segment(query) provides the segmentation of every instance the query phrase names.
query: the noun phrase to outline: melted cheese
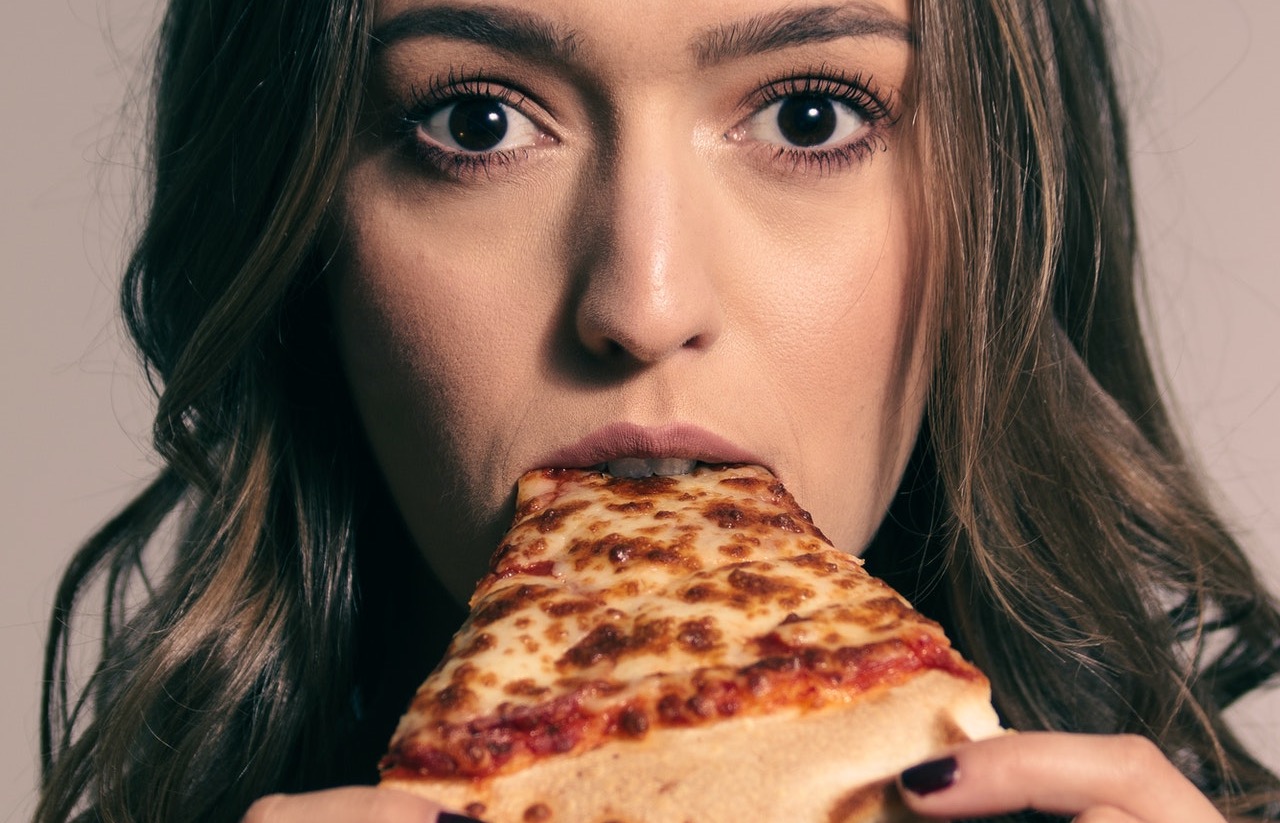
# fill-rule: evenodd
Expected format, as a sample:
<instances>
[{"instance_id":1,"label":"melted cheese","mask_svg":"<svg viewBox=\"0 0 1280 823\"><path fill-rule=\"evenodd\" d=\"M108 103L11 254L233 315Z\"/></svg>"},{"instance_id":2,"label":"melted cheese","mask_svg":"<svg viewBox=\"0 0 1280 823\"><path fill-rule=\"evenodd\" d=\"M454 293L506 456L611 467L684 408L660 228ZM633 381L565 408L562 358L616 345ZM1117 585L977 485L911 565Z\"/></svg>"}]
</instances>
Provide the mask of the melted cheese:
<instances>
[{"instance_id":1,"label":"melted cheese","mask_svg":"<svg viewBox=\"0 0 1280 823\"><path fill-rule=\"evenodd\" d=\"M701 468L688 476L623 479L581 470L540 470L520 479L515 520L471 601L471 615L440 666L420 689L396 733L385 767L443 775L482 775L517 767L533 757L594 747L609 737L641 737L653 724L686 725L738 714L804 710L856 699L868 690L896 682L923 668L945 668L964 677L981 677L948 648L940 631L890 588L865 574L858 559L835 550L776 479L761 467Z\"/></svg>"}]
</instances>

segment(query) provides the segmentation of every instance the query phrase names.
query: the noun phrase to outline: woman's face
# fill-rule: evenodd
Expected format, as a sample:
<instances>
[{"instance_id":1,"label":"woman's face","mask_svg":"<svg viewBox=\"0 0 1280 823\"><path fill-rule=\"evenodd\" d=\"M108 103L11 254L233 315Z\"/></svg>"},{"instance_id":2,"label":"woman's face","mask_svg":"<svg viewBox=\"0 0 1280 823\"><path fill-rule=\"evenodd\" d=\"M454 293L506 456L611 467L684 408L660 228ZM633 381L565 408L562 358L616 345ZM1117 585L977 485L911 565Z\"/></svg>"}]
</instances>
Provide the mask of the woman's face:
<instances>
[{"instance_id":1,"label":"woman's face","mask_svg":"<svg viewBox=\"0 0 1280 823\"><path fill-rule=\"evenodd\" d=\"M517 0L379 0L365 121L337 203L338 249L329 280L342 358L370 443L413 535L435 571L459 600L468 596L510 518L515 480L541 465L590 466L614 461L614 471L681 471L692 460L758 462L774 470L839 548L859 552L878 526L918 431L926 384L922 314L926 282L914 265L913 194L902 93L912 64L907 0L831 3L766 0L543 0L535 5Z\"/></svg>"}]
</instances>

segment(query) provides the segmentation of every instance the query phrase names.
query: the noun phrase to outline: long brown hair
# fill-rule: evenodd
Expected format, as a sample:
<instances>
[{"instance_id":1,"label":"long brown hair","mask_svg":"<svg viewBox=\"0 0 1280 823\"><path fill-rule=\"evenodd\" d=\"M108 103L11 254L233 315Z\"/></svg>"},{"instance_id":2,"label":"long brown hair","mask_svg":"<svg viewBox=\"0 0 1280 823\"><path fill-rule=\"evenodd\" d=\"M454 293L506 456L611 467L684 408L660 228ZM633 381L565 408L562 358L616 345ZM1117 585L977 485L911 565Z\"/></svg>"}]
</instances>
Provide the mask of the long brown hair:
<instances>
[{"instance_id":1,"label":"long brown hair","mask_svg":"<svg viewBox=\"0 0 1280 823\"><path fill-rule=\"evenodd\" d=\"M928 565L945 571L944 613L964 648L991 677L996 704L1014 728L1141 734L1153 739L1202 789L1232 813L1280 813L1280 782L1247 754L1226 728L1219 711L1241 694L1280 670L1280 616L1236 544L1211 509L1171 427L1141 333L1136 284L1137 253L1124 119L1116 98L1105 14L1097 2L988 0L982 3L917 3L919 130L933 276L940 279L938 349L925 433L903 488L931 492L929 527L940 555Z\"/></svg>"},{"instance_id":2,"label":"long brown hair","mask_svg":"<svg viewBox=\"0 0 1280 823\"><path fill-rule=\"evenodd\" d=\"M256 796L358 779L344 759L363 731L390 733L363 712L380 658L369 651L391 618L372 604L396 599L370 561L368 508L387 504L370 473L327 341L319 234L357 123L369 44L367 4L361 0L170 0L157 60L150 216L124 279L124 316L160 392L154 439L164 467L155 481L75 555L57 594L47 651L41 820L237 819ZM1168 422L1140 332L1135 289L1135 242L1123 120L1115 98L1102 11L1089 0L917 1L916 137L923 177L928 264L936 281L937 354L926 423L900 495L869 554L896 583L951 626L959 643L991 676L998 708L1014 727L1145 733L1223 807L1236 812L1277 813L1278 782L1236 743L1219 716L1226 704L1280 670L1280 618L1197 484ZM78 696L71 693L74 624L95 581L106 591L100 659ZM377 555L414 555L403 533L380 534Z\"/></svg>"},{"instance_id":3,"label":"long brown hair","mask_svg":"<svg viewBox=\"0 0 1280 823\"><path fill-rule=\"evenodd\" d=\"M122 284L122 312L160 393L153 436L164 467L148 488L75 555L57 593L45 664L44 790L37 818L236 820L264 792L320 786L332 779L338 759L333 748L351 718L356 566L351 535L354 512L341 415L342 397L314 352L324 339L312 286L319 273L314 241L340 174L359 110L368 42L364 3L308 0L196 2L170 2L157 53L150 212ZM67 694L74 619L93 579L105 584L101 661L77 698ZM160 562L144 563L146 546L160 532L168 537Z\"/></svg>"}]
</instances>

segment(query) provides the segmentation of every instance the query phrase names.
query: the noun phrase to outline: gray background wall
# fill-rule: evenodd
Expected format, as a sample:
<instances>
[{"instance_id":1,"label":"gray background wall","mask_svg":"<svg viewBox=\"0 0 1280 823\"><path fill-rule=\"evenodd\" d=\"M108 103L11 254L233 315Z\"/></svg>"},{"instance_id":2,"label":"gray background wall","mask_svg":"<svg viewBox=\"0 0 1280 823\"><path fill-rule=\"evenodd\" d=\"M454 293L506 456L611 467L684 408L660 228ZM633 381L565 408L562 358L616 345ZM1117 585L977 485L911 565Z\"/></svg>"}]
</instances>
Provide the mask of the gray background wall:
<instances>
[{"instance_id":1,"label":"gray background wall","mask_svg":"<svg viewBox=\"0 0 1280 823\"><path fill-rule=\"evenodd\" d=\"M0 39L0 376L0 521L6 525L0 553L0 660L7 661L0 691L0 822L29 818L37 775L39 664L48 608L59 571L74 546L143 483L153 468L145 452L149 399L114 319L114 290L123 255L121 239L133 225L134 146L142 122L137 109L125 106L126 90L143 82L142 49L154 24L156 0L52 0L8 4ZM1275 588L1280 590L1280 210L1280 96L1273 85L1280 79L1280 4L1273 0L1126 0L1116 3L1121 55L1133 116L1140 209L1149 264L1154 325L1174 395L1204 467L1217 485L1226 511ZM1280 768L1280 693L1250 700L1233 714L1242 732Z\"/></svg>"}]
</instances>

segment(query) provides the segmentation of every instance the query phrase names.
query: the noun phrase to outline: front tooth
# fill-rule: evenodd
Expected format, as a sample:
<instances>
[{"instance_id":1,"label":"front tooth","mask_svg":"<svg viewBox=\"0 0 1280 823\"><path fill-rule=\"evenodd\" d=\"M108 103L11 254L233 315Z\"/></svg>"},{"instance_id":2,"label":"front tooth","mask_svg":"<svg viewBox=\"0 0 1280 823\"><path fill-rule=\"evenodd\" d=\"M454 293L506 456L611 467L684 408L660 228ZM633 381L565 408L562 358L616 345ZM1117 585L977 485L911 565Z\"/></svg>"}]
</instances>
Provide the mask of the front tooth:
<instances>
[{"instance_id":1,"label":"front tooth","mask_svg":"<svg viewBox=\"0 0 1280 823\"><path fill-rule=\"evenodd\" d=\"M653 475L668 476L689 473L697 462L693 459L679 458L668 458L646 459L630 457L626 457L609 461L607 467L609 473L615 477L626 478L641 478Z\"/></svg>"},{"instance_id":2,"label":"front tooth","mask_svg":"<svg viewBox=\"0 0 1280 823\"><path fill-rule=\"evenodd\" d=\"M654 475L669 476L686 474L692 471L696 461L691 459L668 457L650 461Z\"/></svg>"}]
</instances>

